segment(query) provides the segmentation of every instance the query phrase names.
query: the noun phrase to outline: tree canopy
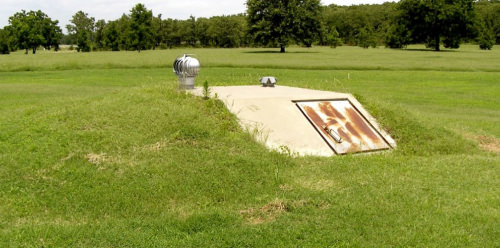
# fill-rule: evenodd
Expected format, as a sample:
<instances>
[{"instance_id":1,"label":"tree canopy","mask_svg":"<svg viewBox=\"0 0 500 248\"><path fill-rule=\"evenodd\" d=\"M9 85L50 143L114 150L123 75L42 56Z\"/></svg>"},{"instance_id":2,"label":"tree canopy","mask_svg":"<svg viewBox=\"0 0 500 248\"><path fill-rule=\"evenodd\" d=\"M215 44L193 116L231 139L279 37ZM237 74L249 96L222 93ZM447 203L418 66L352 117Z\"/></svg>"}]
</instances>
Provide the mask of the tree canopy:
<instances>
[{"instance_id":1,"label":"tree canopy","mask_svg":"<svg viewBox=\"0 0 500 248\"><path fill-rule=\"evenodd\" d=\"M498 44L500 43L500 1L494 1L480 0L475 4L475 8L477 12L477 17L475 25L477 29L476 36L478 42L481 49L491 49L495 43Z\"/></svg>"},{"instance_id":2,"label":"tree canopy","mask_svg":"<svg viewBox=\"0 0 500 248\"><path fill-rule=\"evenodd\" d=\"M403 26L399 30L407 30L407 33L399 33L398 36L402 37L409 36L406 42L418 43L422 42L433 48L439 52L441 41L446 48L458 48L462 38L467 37L468 32L472 32L472 27L474 19L473 0L402 0L399 4L398 10L400 12L396 20L396 25Z\"/></svg>"},{"instance_id":3,"label":"tree canopy","mask_svg":"<svg viewBox=\"0 0 500 248\"><path fill-rule=\"evenodd\" d=\"M82 12L84 11L78 11L72 18L70 22L73 24L67 25L67 29L70 36L72 36L76 43L78 47L77 48L78 51L87 52L91 51L91 43L93 40L93 36L95 21L95 17L89 17L87 13Z\"/></svg>"},{"instance_id":4,"label":"tree canopy","mask_svg":"<svg viewBox=\"0 0 500 248\"><path fill-rule=\"evenodd\" d=\"M57 20L51 20L46 14L39 10L26 12L25 10L18 12L9 18L9 25L5 28L12 34L14 46L21 49L25 49L27 54L29 49L32 49L33 54L35 54L38 47L42 46L48 49L54 48L58 49L60 40L62 36L62 32L59 26Z\"/></svg>"},{"instance_id":5,"label":"tree canopy","mask_svg":"<svg viewBox=\"0 0 500 248\"><path fill-rule=\"evenodd\" d=\"M303 44L310 47L321 29L321 8L319 0L247 0L248 33L253 38L255 43L266 46L279 46L282 53L285 52L285 48L292 40Z\"/></svg>"},{"instance_id":6,"label":"tree canopy","mask_svg":"<svg viewBox=\"0 0 500 248\"><path fill-rule=\"evenodd\" d=\"M0 30L0 54L9 54L11 49L10 47L11 45L11 39L9 34L7 30L1 29Z\"/></svg>"},{"instance_id":7,"label":"tree canopy","mask_svg":"<svg viewBox=\"0 0 500 248\"><path fill-rule=\"evenodd\" d=\"M152 23L152 19L153 15L151 10L147 10L143 4L138 4L131 10L130 19L130 40L132 48L140 52L141 50L150 49L153 45L154 40L153 36Z\"/></svg>"},{"instance_id":8,"label":"tree canopy","mask_svg":"<svg viewBox=\"0 0 500 248\"><path fill-rule=\"evenodd\" d=\"M34 53L40 45L48 49L58 49L59 43L75 45L78 51L109 50L113 51L126 50L162 49L185 46L192 47L222 47L227 48L253 46L280 47L283 52L288 45L310 46L315 45L327 45L333 48L345 44L367 48L385 45L392 48L402 48L409 44L424 43L434 50L439 50L442 45L448 48L457 48L461 42L477 43L481 49L492 49L493 45L500 43L500 2L495 0L403 0L399 3L389 2L381 4L342 6L334 5L320 6L319 0L247 0L247 12L236 15L225 15L206 18L198 18L191 16L185 20L180 20L153 15L153 11L140 4L135 5L129 12L114 20L97 20L81 10L73 15L67 28L69 34L63 35L57 21L52 20L41 11L20 11L9 18L9 25L0 30L0 53L6 53L20 49L33 49Z\"/></svg>"}]
</instances>

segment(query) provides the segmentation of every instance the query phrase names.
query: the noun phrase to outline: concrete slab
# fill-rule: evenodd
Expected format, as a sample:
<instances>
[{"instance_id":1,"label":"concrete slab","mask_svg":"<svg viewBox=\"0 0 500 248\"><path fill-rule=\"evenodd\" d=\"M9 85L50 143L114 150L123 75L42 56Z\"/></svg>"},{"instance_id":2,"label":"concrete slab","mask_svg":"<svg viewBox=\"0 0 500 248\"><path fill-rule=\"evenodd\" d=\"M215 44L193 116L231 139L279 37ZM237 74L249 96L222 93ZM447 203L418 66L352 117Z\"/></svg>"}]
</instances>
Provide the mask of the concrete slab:
<instances>
[{"instance_id":1,"label":"concrete slab","mask_svg":"<svg viewBox=\"0 0 500 248\"><path fill-rule=\"evenodd\" d=\"M330 156L335 155L334 151L328 145L298 108L293 101L347 98L372 124L384 137L393 148L396 145L394 141L387 133L380 129L375 120L352 95L348 94L291 87L283 86L268 87L256 86L228 86L226 87L210 87L212 97L216 94L218 98L222 100L230 111L237 116L241 126L254 134L258 141L265 143L268 148L280 150L283 147L287 147L290 151L299 155ZM202 95L202 88L199 87L189 91L196 95Z\"/></svg>"}]
</instances>

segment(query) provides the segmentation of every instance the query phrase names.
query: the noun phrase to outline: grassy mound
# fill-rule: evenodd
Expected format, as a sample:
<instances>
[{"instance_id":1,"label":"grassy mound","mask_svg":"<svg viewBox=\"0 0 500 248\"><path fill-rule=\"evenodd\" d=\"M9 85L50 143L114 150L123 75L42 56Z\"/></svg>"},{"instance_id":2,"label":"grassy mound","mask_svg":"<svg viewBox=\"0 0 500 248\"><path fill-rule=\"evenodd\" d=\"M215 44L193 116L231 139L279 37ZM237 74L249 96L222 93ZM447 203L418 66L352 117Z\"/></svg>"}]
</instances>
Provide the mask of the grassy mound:
<instances>
[{"instance_id":1,"label":"grassy mound","mask_svg":"<svg viewBox=\"0 0 500 248\"><path fill-rule=\"evenodd\" d=\"M26 109L11 117L0 139L2 146L2 226L5 245L88 246L155 245L191 246L211 244L232 246L303 245L337 244L366 245L381 235L380 230L390 230L378 244L433 243L443 239L435 236L427 237L434 230L416 217L420 214L434 219L430 225L436 225L442 221L455 227L470 217L463 212L445 211L456 204L471 209L471 203L453 200L480 186L474 181L455 182L452 176L465 176L470 171L459 157L474 161L482 171L478 178L490 175L492 168L487 159L464 155L475 147L455 141L457 137L415 119L399 109L386 106L378 108L363 100L400 143L394 153L370 156L349 156L338 158L293 158L268 150L239 128L235 119L218 100L207 100L180 93L168 86L154 84L126 89L104 95L44 104ZM495 226L491 221L482 220L483 226L474 228L479 233ZM485 201L493 200L490 192L475 192ZM445 163L457 164L443 167L432 158L438 154ZM448 238L466 242L459 233L450 233ZM398 235L412 230L416 231L405 239ZM428 178L429 169L441 182ZM334 235L327 235L326 230L336 230ZM450 195L443 199L437 196L443 193ZM449 223L449 214L456 220Z\"/></svg>"},{"instance_id":2,"label":"grassy mound","mask_svg":"<svg viewBox=\"0 0 500 248\"><path fill-rule=\"evenodd\" d=\"M373 100L369 101L365 100L362 96L356 94L356 98L363 103L370 113L375 116L382 126L396 141L398 146L395 153L403 155L414 156L430 156L445 155L474 153L479 152L477 145L467 140L462 136L445 128L439 123L428 122L421 120L416 116L401 107Z\"/></svg>"}]
</instances>

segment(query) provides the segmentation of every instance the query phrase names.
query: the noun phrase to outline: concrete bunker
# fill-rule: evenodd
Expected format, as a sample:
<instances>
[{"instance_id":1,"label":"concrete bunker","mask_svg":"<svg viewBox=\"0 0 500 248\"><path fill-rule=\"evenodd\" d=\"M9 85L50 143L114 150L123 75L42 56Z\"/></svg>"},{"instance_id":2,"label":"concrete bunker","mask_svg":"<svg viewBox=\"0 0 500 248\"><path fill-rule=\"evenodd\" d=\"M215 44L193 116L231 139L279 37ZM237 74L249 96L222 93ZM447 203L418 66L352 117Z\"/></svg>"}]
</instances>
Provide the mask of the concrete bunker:
<instances>
[{"instance_id":1,"label":"concrete bunker","mask_svg":"<svg viewBox=\"0 0 500 248\"><path fill-rule=\"evenodd\" d=\"M265 143L268 148L279 150L283 147L298 155L331 156L353 153L378 152L397 147L395 141L381 128L375 120L351 94L323 91L275 85L275 87L249 86L238 86L210 87L211 94L216 94L231 112L236 115L241 126L246 129L253 132L258 141ZM201 88L195 88L191 93L202 96L203 92Z\"/></svg>"}]
</instances>

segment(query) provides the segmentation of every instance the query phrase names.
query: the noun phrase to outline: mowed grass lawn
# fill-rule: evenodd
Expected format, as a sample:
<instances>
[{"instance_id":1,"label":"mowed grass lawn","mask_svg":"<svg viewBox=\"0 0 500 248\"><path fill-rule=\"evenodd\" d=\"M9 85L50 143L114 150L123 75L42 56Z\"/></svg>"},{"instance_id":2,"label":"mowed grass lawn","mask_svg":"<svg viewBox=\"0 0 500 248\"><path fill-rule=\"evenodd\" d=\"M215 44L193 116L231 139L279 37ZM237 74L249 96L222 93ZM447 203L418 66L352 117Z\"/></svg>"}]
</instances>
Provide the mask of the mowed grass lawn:
<instances>
[{"instance_id":1,"label":"mowed grass lawn","mask_svg":"<svg viewBox=\"0 0 500 248\"><path fill-rule=\"evenodd\" d=\"M407 50L365 49L355 47L323 48L289 48L286 54L275 53L276 49L181 49L135 52L101 52L82 54L67 52L41 52L36 55L17 53L0 57L0 247L351 247L417 246L422 247L499 247L500 240L500 50L481 51L475 46L465 46L457 51L430 52L415 46ZM295 157L267 149L238 126L236 118L216 99L207 100L177 91L177 80L170 67L174 58L184 53L195 53L203 65L197 84L207 80L211 86L256 84L261 76L274 75L282 85L353 93L398 142L398 148L390 153L333 157Z\"/></svg>"}]
</instances>

